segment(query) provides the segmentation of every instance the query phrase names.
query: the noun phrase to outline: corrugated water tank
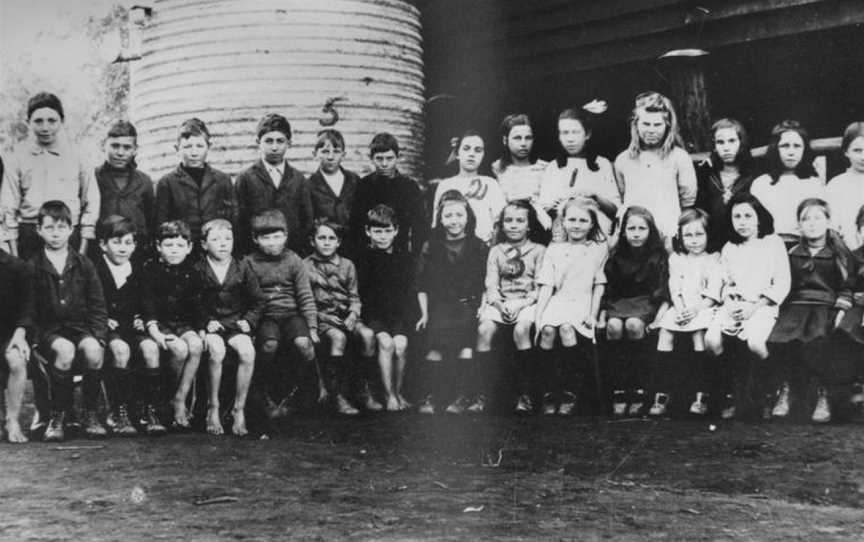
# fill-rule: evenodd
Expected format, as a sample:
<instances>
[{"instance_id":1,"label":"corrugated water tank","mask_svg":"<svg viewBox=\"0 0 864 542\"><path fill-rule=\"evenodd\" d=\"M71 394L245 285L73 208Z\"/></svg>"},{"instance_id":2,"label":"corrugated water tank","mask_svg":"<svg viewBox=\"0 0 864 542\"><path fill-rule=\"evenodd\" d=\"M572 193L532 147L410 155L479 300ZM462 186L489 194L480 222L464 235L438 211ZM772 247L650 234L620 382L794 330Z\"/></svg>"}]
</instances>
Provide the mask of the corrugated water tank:
<instances>
[{"instance_id":1,"label":"corrugated water tank","mask_svg":"<svg viewBox=\"0 0 864 542\"><path fill-rule=\"evenodd\" d=\"M140 32L141 58L131 63L131 117L139 132L139 164L156 179L179 163L174 147L177 128L184 119L197 116L206 122L213 138L209 162L215 167L235 175L256 159L255 126L264 113L278 112L290 119L294 135L287 159L306 174L318 167L312 156L316 133L335 117L322 109L331 101L339 119L333 126L346 137L345 167L361 173L371 171L367 147L373 135L384 130L396 135L402 147L400 169L417 179L422 170L424 88L420 17L418 9L403 0L158 0L150 4L134 31Z\"/></svg>"}]
</instances>

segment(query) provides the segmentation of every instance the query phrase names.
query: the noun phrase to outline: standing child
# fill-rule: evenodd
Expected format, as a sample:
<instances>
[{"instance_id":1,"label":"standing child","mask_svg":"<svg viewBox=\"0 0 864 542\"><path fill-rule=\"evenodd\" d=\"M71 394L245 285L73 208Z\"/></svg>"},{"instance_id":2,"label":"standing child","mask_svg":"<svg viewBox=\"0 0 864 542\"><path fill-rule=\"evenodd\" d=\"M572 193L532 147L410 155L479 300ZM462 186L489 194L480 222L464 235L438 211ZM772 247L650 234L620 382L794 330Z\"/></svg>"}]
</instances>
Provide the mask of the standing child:
<instances>
[{"instance_id":1,"label":"standing child","mask_svg":"<svg viewBox=\"0 0 864 542\"><path fill-rule=\"evenodd\" d=\"M355 253L362 251L368 244L365 228L368 211L382 203L393 209L400 227L395 242L396 250L408 252L416 257L420 252L429 234L426 206L420 187L414 180L402 174L397 167L400 150L398 142L394 136L386 132L374 135L369 147L371 160L375 168L374 172L361 179L358 184L351 210L348 233L351 237L350 252Z\"/></svg>"},{"instance_id":2,"label":"standing child","mask_svg":"<svg viewBox=\"0 0 864 542\"><path fill-rule=\"evenodd\" d=\"M411 255L396 248L394 244L399 231L399 222L394 210L385 205L379 205L368 211L365 230L370 244L358 257L358 276L363 320L373 332L377 342L379 367L388 411L405 410L409 405L402 395L403 376L406 363L407 335L416 322L416 307L415 264Z\"/></svg>"},{"instance_id":3,"label":"standing child","mask_svg":"<svg viewBox=\"0 0 864 542\"><path fill-rule=\"evenodd\" d=\"M5 404L6 410L5 425L6 437L10 443L24 443L28 440L22 431L19 418L27 379L27 363L30 358L30 346L27 335L32 336L34 329L34 295L32 270L26 263L0 249L0 296L3 300L4 309L0 315L0 343L3 347L5 366L0 367L0 377L6 376L7 381L5 387Z\"/></svg>"},{"instance_id":4,"label":"standing child","mask_svg":"<svg viewBox=\"0 0 864 542\"><path fill-rule=\"evenodd\" d=\"M51 417L43 438L46 442L65 440L64 422L71 413L73 400L73 363L79 355L84 368L83 384L85 413L84 432L90 438L102 438L108 433L96 415L102 387L102 370L105 342L108 330L106 305L98 275L94 266L87 258L69 249L69 242L73 229L72 215L68 206L61 201L53 200L44 203L39 209L37 232L43 242L43 247L30 260L35 270L35 320L41 336L37 346L44 356L51 356L50 378L51 384Z\"/></svg>"},{"instance_id":5,"label":"standing child","mask_svg":"<svg viewBox=\"0 0 864 542\"><path fill-rule=\"evenodd\" d=\"M287 246L298 255L307 252L307 235L313 219L313 205L308 183L301 172L290 165L285 156L292 140L292 132L290 124L286 118L278 114L267 114L258 123L256 141L261 158L237 177L236 188L239 211L239 238L243 254L252 253L255 247L251 225L252 218L263 211L275 209L281 211L286 220L288 237Z\"/></svg>"},{"instance_id":6,"label":"standing child","mask_svg":"<svg viewBox=\"0 0 864 542\"><path fill-rule=\"evenodd\" d=\"M329 351L322 361L321 365L326 392L333 400L337 412L344 415L355 415L360 412L345 397L356 373L353 369L354 363L346 358L350 337L357 337L361 340L365 358L374 355L374 333L360 320L361 308L357 272L352 261L337 254L343 238L343 230L339 225L327 219L319 218L314 223L311 243L314 252L304 260L317 306L319 332Z\"/></svg>"},{"instance_id":7,"label":"standing child","mask_svg":"<svg viewBox=\"0 0 864 542\"><path fill-rule=\"evenodd\" d=\"M482 295L488 251L487 246L475 235L476 219L469 203L458 191L452 190L442 194L436 213L437 226L423 252L422 267L418 281L418 297L421 313L418 329L426 328L428 350L423 366L424 375L421 379L423 402L419 409L420 413L433 414L437 407L445 405L451 390L463 388L469 377L466 370L472 364L473 348L476 344L477 314ZM474 390L461 389L461 393L465 394ZM445 362L445 355L451 359Z\"/></svg>"},{"instance_id":8,"label":"standing child","mask_svg":"<svg viewBox=\"0 0 864 542\"><path fill-rule=\"evenodd\" d=\"M768 355L766 342L775 324L779 306L789 293L791 283L788 257L782 239L774 233L772 216L755 196L742 191L729 201L727 219L730 225L729 240L721 251L720 262L723 279L723 303L706 333L706 347L716 355L721 355L724 349L723 336L736 337L745 343L749 352L757 357L759 366L764 369ZM727 419L734 417L737 409L732 391L739 392L740 379L752 370L745 356L738 359L730 357L725 376L727 393L720 417Z\"/></svg>"},{"instance_id":9,"label":"standing child","mask_svg":"<svg viewBox=\"0 0 864 542\"><path fill-rule=\"evenodd\" d=\"M572 198L562 202L557 214L560 218L561 228L566 236L565 242L553 242L546 251L536 280L540 287L537 304L536 325L540 335L539 346L542 352L543 392L542 410L544 414L572 415L584 382L594 371L594 332L606 281L604 269L608 254L606 240L598 219L599 210L594 199ZM559 359L555 359L553 349L558 338L562 348Z\"/></svg>"},{"instance_id":10,"label":"standing child","mask_svg":"<svg viewBox=\"0 0 864 542\"><path fill-rule=\"evenodd\" d=\"M151 255L155 202L154 185L150 177L138 170L135 160L137 149L137 131L130 122L121 120L112 125L108 132L104 145L106 161L94 171L101 196L100 218L105 218L115 215L129 219L135 227L135 250L132 257L142 260Z\"/></svg>"},{"instance_id":11,"label":"standing child","mask_svg":"<svg viewBox=\"0 0 864 542\"><path fill-rule=\"evenodd\" d=\"M102 254L94 263L101 282L107 305L108 322L108 334L107 345L112 361L109 382L109 398L114 411L114 432L122 436L135 436L137 431L129 420L129 413L135 389L139 389L144 406L141 415L146 434L155 436L165 434L166 430L155 411L160 399L161 377L159 348L155 341L146 335L142 317L142 268L135 257L137 228L133 220L117 215L110 215L100 222L97 233ZM138 382L134 377L131 369L133 348L137 350L144 363L144 377Z\"/></svg>"},{"instance_id":12,"label":"standing child","mask_svg":"<svg viewBox=\"0 0 864 542\"><path fill-rule=\"evenodd\" d=\"M203 350L203 342L197 330L198 316L197 305L200 285L189 255L192 250L192 235L188 225L181 221L169 221L158 225L155 237L156 256L144 264L142 272L142 314L146 329L151 339L170 356L169 361L175 380L175 390L171 401L173 412L172 429L182 431L190 429L191 425L187 404L187 399L198 369Z\"/></svg>"},{"instance_id":13,"label":"standing child","mask_svg":"<svg viewBox=\"0 0 864 542\"><path fill-rule=\"evenodd\" d=\"M773 218L775 231L791 249L799 240L798 221L795 213L800 202L808 198L825 198L825 181L819 178L813 164L813 153L810 147L810 139L806 130L796 121L786 120L775 126L771 133L771 140L766 153L767 172L753 181L750 191L765 207Z\"/></svg>"},{"instance_id":14,"label":"standing child","mask_svg":"<svg viewBox=\"0 0 864 542\"><path fill-rule=\"evenodd\" d=\"M837 392L839 385L844 384L837 376L846 374L840 357L831 355L834 331L842 322L846 311L852 308L852 288L855 278L854 260L837 233L829 229L831 217L827 203L819 199L806 199L798 206L797 213L802 240L789 251L792 285L789 295L780 307L778 319L767 341L772 352L771 381L781 383L776 403L771 412L772 417L784 418L789 414L793 396L802 405L809 394L815 391L816 402L810 419L816 423L827 423L831 418L829 390Z\"/></svg>"},{"instance_id":15,"label":"standing child","mask_svg":"<svg viewBox=\"0 0 864 542\"><path fill-rule=\"evenodd\" d=\"M254 378L253 387L257 397L268 393L283 396L289 391L275 384L277 373L287 374L286 366L277 367L276 360L280 347L286 352L295 351L294 362L304 405L309 407L313 395L317 388L315 374L315 344L319 343L316 307L307 271L302 259L285 245L289 237L287 222L282 212L272 208L253 216L251 221L252 233L257 250L244 259L257 277L265 302L261 319L257 332L257 367Z\"/></svg>"},{"instance_id":16,"label":"standing child","mask_svg":"<svg viewBox=\"0 0 864 542\"><path fill-rule=\"evenodd\" d=\"M245 411L246 401L255 365L255 349L251 338L260 317L263 306L263 299L256 276L248 262L239 262L232 257L234 243L233 226L225 219L216 219L206 222L202 228L202 241L205 257L196 264L198 278L200 282L199 321L206 333L204 339L209 358L208 369L208 407L206 423L207 433L218 435L225 433L221 422L219 397L223 362L227 354L226 345L236 353L238 363L234 399L231 412L232 422L231 432L236 436L243 436L247 434Z\"/></svg>"},{"instance_id":17,"label":"standing child","mask_svg":"<svg viewBox=\"0 0 864 542\"><path fill-rule=\"evenodd\" d=\"M559 115L557 123L559 150L555 161L547 166L543 176L539 200L542 207L553 215L562 203L574 196L590 197L595 200L602 213L598 216L603 234L612 235L613 223L621 202L611 163L604 157L598 156L591 143L592 130L588 115L575 109L566 109ZM567 238L562 232L554 232L552 237L560 240Z\"/></svg>"},{"instance_id":18,"label":"standing child","mask_svg":"<svg viewBox=\"0 0 864 542\"><path fill-rule=\"evenodd\" d=\"M3 222L3 240L8 240L13 254L27 260L42 249L42 242L37 232L39 209L48 200L61 200L70 210L73 228L70 239L72 246L87 254L88 244L95 236L95 227L100 207L100 193L91 167L85 164L78 150L74 148L63 128L65 116L62 104L58 97L49 93L38 93L28 100L27 119L33 138L23 144L8 158L0 188L0 216Z\"/></svg>"},{"instance_id":19,"label":"standing child","mask_svg":"<svg viewBox=\"0 0 864 542\"><path fill-rule=\"evenodd\" d=\"M603 307L600 318L600 327L605 327L614 381L612 403L614 415L642 416L646 398L646 378L650 369L649 358L652 349L646 334L656 326L658 310L666 298L667 258L663 239L650 211L642 207L629 207L622 218L622 237L612 253L605 267L607 283Z\"/></svg>"},{"instance_id":20,"label":"standing child","mask_svg":"<svg viewBox=\"0 0 864 542\"><path fill-rule=\"evenodd\" d=\"M169 221L184 221L190 229L193 241L197 243L201 235L201 228L204 223L215 218L225 218L233 224L237 224L237 203L231 179L228 175L211 167L206 160L210 145L210 134L204 122L196 117L183 122L179 128L176 146L181 162L176 169L163 176L158 182L156 192L156 224L160 225Z\"/></svg>"},{"instance_id":21,"label":"standing child","mask_svg":"<svg viewBox=\"0 0 864 542\"><path fill-rule=\"evenodd\" d=\"M489 251L485 279L485 300L479 312L479 318L476 357L466 385L470 392L458 398L447 408L447 412L459 414L467 410L473 413L484 412L492 377L497 372L493 366L492 347L493 339L502 325L512 330L512 336L516 349L516 377L519 396L516 407L517 413L527 413L533 410L530 395L532 388L536 387L537 372L532 351L533 342L532 327L536 319L536 304L539 292L536 276L546 248L533 240L542 230L534 207L524 199L506 204L498 221L496 244Z\"/></svg>"},{"instance_id":22,"label":"standing child","mask_svg":"<svg viewBox=\"0 0 864 542\"><path fill-rule=\"evenodd\" d=\"M712 321L716 306L721 300L722 276L717 253L708 253L709 239L709 220L707 214L699 209L688 209L683 212L678 222L678 233L673 242L673 252L668 258L668 290L671 307L660 317L657 347L658 354L653 379L654 402L649 413L655 416L665 416L672 392L686 397L695 383L695 400L689 407L690 414L703 415L707 413L709 395L708 391L715 382L716 366L710 366L705 354L705 332ZM690 334L693 352L692 357L686 361L681 360L681 353L672 353L676 334Z\"/></svg>"},{"instance_id":23,"label":"standing child","mask_svg":"<svg viewBox=\"0 0 864 542\"><path fill-rule=\"evenodd\" d=\"M360 180L357 174L341 167L341 163L345 155L345 142L341 133L334 129L326 129L318 132L314 152L315 157L319 162L319 169L309 177L308 183L311 195L314 218L324 218L336 224L342 228L348 228L351 210L358 184Z\"/></svg>"},{"instance_id":24,"label":"standing child","mask_svg":"<svg viewBox=\"0 0 864 542\"><path fill-rule=\"evenodd\" d=\"M696 203L696 207L706 212L709 218L708 252L719 252L727 241L728 225L724 222L727 215L727 203L736 193L749 191L753 178L753 164L748 135L742 124L734 119L724 118L715 122L711 128L713 147L709 160L701 164L697 171L699 182Z\"/></svg>"},{"instance_id":25,"label":"standing child","mask_svg":"<svg viewBox=\"0 0 864 542\"><path fill-rule=\"evenodd\" d=\"M694 205L697 193L697 181L694 167L689 155L683 146L678 130L677 117L671 100L657 92L646 92L637 96L631 119L631 139L629 147L618 155L614 163L616 176L625 209L634 206L642 206L655 216L660 233L667 239L674 235L678 218L682 210Z\"/></svg>"},{"instance_id":26,"label":"standing child","mask_svg":"<svg viewBox=\"0 0 864 542\"><path fill-rule=\"evenodd\" d=\"M524 114L515 114L506 116L501 124L501 133L505 150L502 156L492 164L492 171L498 181L507 202L521 199L525 199L537 204L541 191L541 184L543 177L543 172L548 163L539 159L532 160L532 154L534 139L532 124L528 116Z\"/></svg>"},{"instance_id":27,"label":"standing child","mask_svg":"<svg viewBox=\"0 0 864 542\"><path fill-rule=\"evenodd\" d=\"M457 190L467 199L473 210L477 220L476 236L488 244L491 244L494 234L494 222L500 214L506 203L504 196L498 183L493 178L477 174L485 154L484 141L476 131L468 131L462 135L458 143L458 150L459 172L456 176L440 181L436 189L433 205L436 209L442 194L450 190ZM437 224L433 219L433 227Z\"/></svg>"},{"instance_id":28,"label":"standing child","mask_svg":"<svg viewBox=\"0 0 864 542\"><path fill-rule=\"evenodd\" d=\"M828 183L826 191L827 201L831 208L836 228L848 248L855 249L862 245L864 238L859 233L859 229L856 224L856 218L860 209L864 203L864 122L854 122L845 128L841 146L841 150L849 162L849 167L847 171L835 177Z\"/></svg>"}]
</instances>

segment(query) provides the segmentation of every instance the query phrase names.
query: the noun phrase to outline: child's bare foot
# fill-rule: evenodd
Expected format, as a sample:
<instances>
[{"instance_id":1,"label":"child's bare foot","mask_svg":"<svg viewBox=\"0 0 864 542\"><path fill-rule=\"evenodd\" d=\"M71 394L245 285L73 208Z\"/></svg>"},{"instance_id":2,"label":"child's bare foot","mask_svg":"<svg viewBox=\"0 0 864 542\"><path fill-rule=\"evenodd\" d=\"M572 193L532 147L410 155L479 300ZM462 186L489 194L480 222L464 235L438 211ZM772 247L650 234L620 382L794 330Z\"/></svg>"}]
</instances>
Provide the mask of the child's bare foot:
<instances>
[{"instance_id":1,"label":"child's bare foot","mask_svg":"<svg viewBox=\"0 0 864 542\"><path fill-rule=\"evenodd\" d=\"M233 418L232 431L233 435L238 436L246 436L248 433L246 426L244 409L233 408L232 411Z\"/></svg>"},{"instance_id":2,"label":"child's bare foot","mask_svg":"<svg viewBox=\"0 0 864 542\"><path fill-rule=\"evenodd\" d=\"M10 443L24 443L29 442L27 438L23 433L21 428L17 420L7 420L6 425L7 438Z\"/></svg>"},{"instance_id":3,"label":"child's bare foot","mask_svg":"<svg viewBox=\"0 0 864 542\"><path fill-rule=\"evenodd\" d=\"M219 417L219 408L215 406L208 407L206 422L206 430L208 434L215 435L224 435L224 430Z\"/></svg>"},{"instance_id":4,"label":"child's bare foot","mask_svg":"<svg viewBox=\"0 0 864 542\"><path fill-rule=\"evenodd\" d=\"M330 398L330 396L328 392L324 387L319 387L318 403L323 403L321 404L328 402Z\"/></svg>"},{"instance_id":5,"label":"child's bare foot","mask_svg":"<svg viewBox=\"0 0 864 542\"><path fill-rule=\"evenodd\" d=\"M183 430L187 430L191 428L191 426L186 406L185 401L176 399L172 401L174 413L174 418L171 426L175 429Z\"/></svg>"},{"instance_id":6,"label":"child's bare foot","mask_svg":"<svg viewBox=\"0 0 864 542\"><path fill-rule=\"evenodd\" d=\"M400 394L397 394L397 397L400 407L401 410L405 410L410 409L412 405Z\"/></svg>"},{"instance_id":7,"label":"child's bare foot","mask_svg":"<svg viewBox=\"0 0 864 542\"><path fill-rule=\"evenodd\" d=\"M390 395L387 399L386 410L392 412L400 411L401 407L400 403L396 396Z\"/></svg>"}]
</instances>

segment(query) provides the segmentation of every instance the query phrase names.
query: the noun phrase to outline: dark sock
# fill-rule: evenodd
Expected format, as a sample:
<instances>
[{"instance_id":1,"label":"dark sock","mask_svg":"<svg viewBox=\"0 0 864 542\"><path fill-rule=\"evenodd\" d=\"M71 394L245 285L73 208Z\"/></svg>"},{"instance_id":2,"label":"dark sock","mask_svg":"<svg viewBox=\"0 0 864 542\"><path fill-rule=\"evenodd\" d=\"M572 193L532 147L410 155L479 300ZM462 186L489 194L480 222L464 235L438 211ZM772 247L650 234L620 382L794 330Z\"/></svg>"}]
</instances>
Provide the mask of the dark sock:
<instances>
[{"instance_id":1,"label":"dark sock","mask_svg":"<svg viewBox=\"0 0 864 542\"><path fill-rule=\"evenodd\" d=\"M540 398L546 394L551 394L556 397L560 389L560 366L558 352L553 349L548 350L538 349L538 363L542 380Z\"/></svg>"},{"instance_id":2,"label":"dark sock","mask_svg":"<svg viewBox=\"0 0 864 542\"><path fill-rule=\"evenodd\" d=\"M325 381L329 392L334 399L338 395L344 395L345 391L346 371L345 363L347 358L343 355L330 355L325 366Z\"/></svg>"},{"instance_id":3,"label":"dark sock","mask_svg":"<svg viewBox=\"0 0 864 542\"><path fill-rule=\"evenodd\" d=\"M127 368L118 368L114 367L111 372L112 381L110 386L112 390L111 397L111 404L112 408L116 408L123 404L128 406L131 402L130 396L131 390L129 385L130 375L130 370Z\"/></svg>"},{"instance_id":4,"label":"dark sock","mask_svg":"<svg viewBox=\"0 0 864 542\"><path fill-rule=\"evenodd\" d=\"M475 352L471 365L472 376L470 380L472 381L472 393L468 396L475 396L480 394L484 394L488 395L490 380L490 367L491 351L489 352Z\"/></svg>"},{"instance_id":5,"label":"dark sock","mask_svg":"<svg viewBox=\"0 0 864 542\"><path fill-rule=\"evenodd\" d=\"M160 368L148 368L144 370L144 384L145 401L148 405L157 406L161 404L162 400L161 393L162 373Z\"/></svg>"},{"instance_id":6,"label":"dark sock","mask_svg":"<svg viewBox=\"0 0 864 542\"><path fill-rule=\"evenodd\" d=\"M652 395L659 392L670 393L672 373L675 369L673 360L674 356L674 352L667 352L657 351L655 355L648 387L649 393Z\"/></svg>"},{"instance_id":7,"label":"dark sock","mask_svg":"<svg viewBox=\"0 0 864 542\"><path fill-rule=\"evenodd\" d=\"M520 395L536 395L538 386L537 376L538 372L535 363L535 350L533 349L519 350L515 352L517 382L517 393Z\"/></svg>"},{"instance_id":8,"label":"dark sock","mask_svg":"<svg viewBox=\"0 0 864 542\"><path fill-rule=\"evenodd\" d=\"M100 401L102 380L102 373L101 369L85 369L83 376L83 392L84 406L85 410L92 411L98 410Z\"/></svg>"},{"instance_id":9,"label":"dark sock","mask_svg":"<svg viewBox=\"0 0 864 542\"><path fill-rule=\"evenodd\" d=\"M559 357L560 361L559 364L561 373L560 384L560 390L576 394L581 392L582 384L585 375L583 355L579 346L575 345L574 346L561 348Z\"/></svg>"},{"instance_id":10,"label":"dark sock","mask_svg":"<svg viewBox=\"0 0 864 542\"><path fill-rule=\"evenodd\" d=\"M54 412L65 412L67 415L72 413L73 403L73 391L74 387L73 378L73 374L71 370L61 370L55 367L51 367L50 373L52 388L52 393L51 410Z\"/></svg>"}]
</instances>

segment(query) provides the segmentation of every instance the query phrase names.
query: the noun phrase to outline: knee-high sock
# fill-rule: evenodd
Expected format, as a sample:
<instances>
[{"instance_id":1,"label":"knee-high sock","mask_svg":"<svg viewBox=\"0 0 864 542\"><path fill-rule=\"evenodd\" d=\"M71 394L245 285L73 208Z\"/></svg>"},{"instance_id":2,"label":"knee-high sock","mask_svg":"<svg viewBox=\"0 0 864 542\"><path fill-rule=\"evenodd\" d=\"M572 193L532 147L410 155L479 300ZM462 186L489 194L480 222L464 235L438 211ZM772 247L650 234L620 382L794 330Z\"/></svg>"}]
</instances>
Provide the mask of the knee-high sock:
<instances>
[{"instance_id":1,"label":"knee-high sock","mask_svg":"<svg viewBox=\"0 0 864 542\"><path fill-rule=\"evenodd\" d=\"M492 355L491 351L487 352L475 352L473 361L471 365L473 374L472 380L473 384L473 390L471 395L482 394L489 396L492 390L492 385L494 377L494 371Z\"/></svg>"},{"instance_id":2,"label":"knee-high sock","mask_svg":"<svg viewBox=\"0 0 864 542\"><path fill-rule=\"evenodd\" d=\"M131 401L130 393L131 389L129 385L130 375L130 370L127 368L120 368L116 367L111 369L110 374L111 381L110 384L110 393L111 407L115 409L121 405L129 405Z\"/></svg>"},{"instance_id":3,"label":"knee-high sock","mask_svg":"<svg viewBox=\"0 0 864 542\"><path fill-rule=\"evenodd\" d=\"M84 406L85 410L98 410L102 388L102 369L85 369L83 376L83 392Z\"/></svg>"},{"instance_id":4,"label":"knee-high sock","mask_svg":"<svg viewBox=\"0 0 864 542\"><path fill-rule=\"evenodd\" d=\"M610 375L610 380L613 390L629 390L631 383L630 370L626 344L623 338L619 340L610 340L606 342L606 361L607 371Z\"/></svg>"},{"instance_id":5,"label":"knee-high sock","mask_svg":"<svg viewBox=\"0 0 864 542\"><path fill-rule=\"evenodd\" d=\"M562 347L560 353L561 382L563 390L575 394L581 393L585 382L589 375L588 365L590 361L587 358L585 349L578 345L567 347Z\"/></svg>"},{"instance_id":6,"label":"knee-high sock","mask_svg":"<svg viewBox=\"0 0 864 542\"><path fill-rule=\"evenodd\" d=\"M558 352L554 349L545 350L540 348L538 351L538 363L541 375L542 385L541 396L547 394L557 395L560 390L561 377L560 370L560 365Z\"/></svg>"},{"instance_id":7,"label":"knee-high sock","mask_svg":"<svg viewBox=\"0 0 864 542\"><path fill-rule=\"evenodd\" d=\"M144 370L144 400L147 406L159 406L162 401L161 393L162 385L162 370L159 368L148 368Z\"/></svg>"},{"instance_id":8,"label":"knee-high sock","mask_svg":"<svg viewBox=\"0 0 864 542\"><path fill-rule=\"evenodd\" d=\"M347 380L346 374L347 372L346 361L347 357L343 355L338 356L334 355L322 356L322 358L327 358L324 365L325 371L325 382L329 392L333 396L345 394L345 384Z\"/></svg>"},{"instance_id":9,"label":"knee-high sock","mask_svg":"<svg viewBox=\"0 0 864 542\"><path fill-rule=\"evenodd\" d=\"M514 355L516 372L516 381L517 393L520 395L536 395L539 393L538 386L538 375L540 372L537 366L537 351L533 348L525 350L517 350Z\"/></svg>"},{"instance_id":10,"label":"knee-high sock","mask_svg":"<svg viewBox=\"0 0 864 542\"><path fill-rule=\"evenodd\" d=\"M50 375L52 386L52 394L51 409L55 412L64 412L71 415L73 405L73 375L71 370L61 370L53 366L50 370Z\"/></svg>"},{"instance_id":11,"label":"knee-high sock","mask_svg":"<svg viewBox=\"0 0 864 542\"><path fill-rule=\"evenodd\" d=\"M673 390L672 381L675 375L673 373L678 369L675 365L675 359L676 357L674 352L667 352L657 351L654 356L653 363L651 363L651 374L647 388L650 394L661 392L670 394Z\"/></svg>"}]
</instances>

